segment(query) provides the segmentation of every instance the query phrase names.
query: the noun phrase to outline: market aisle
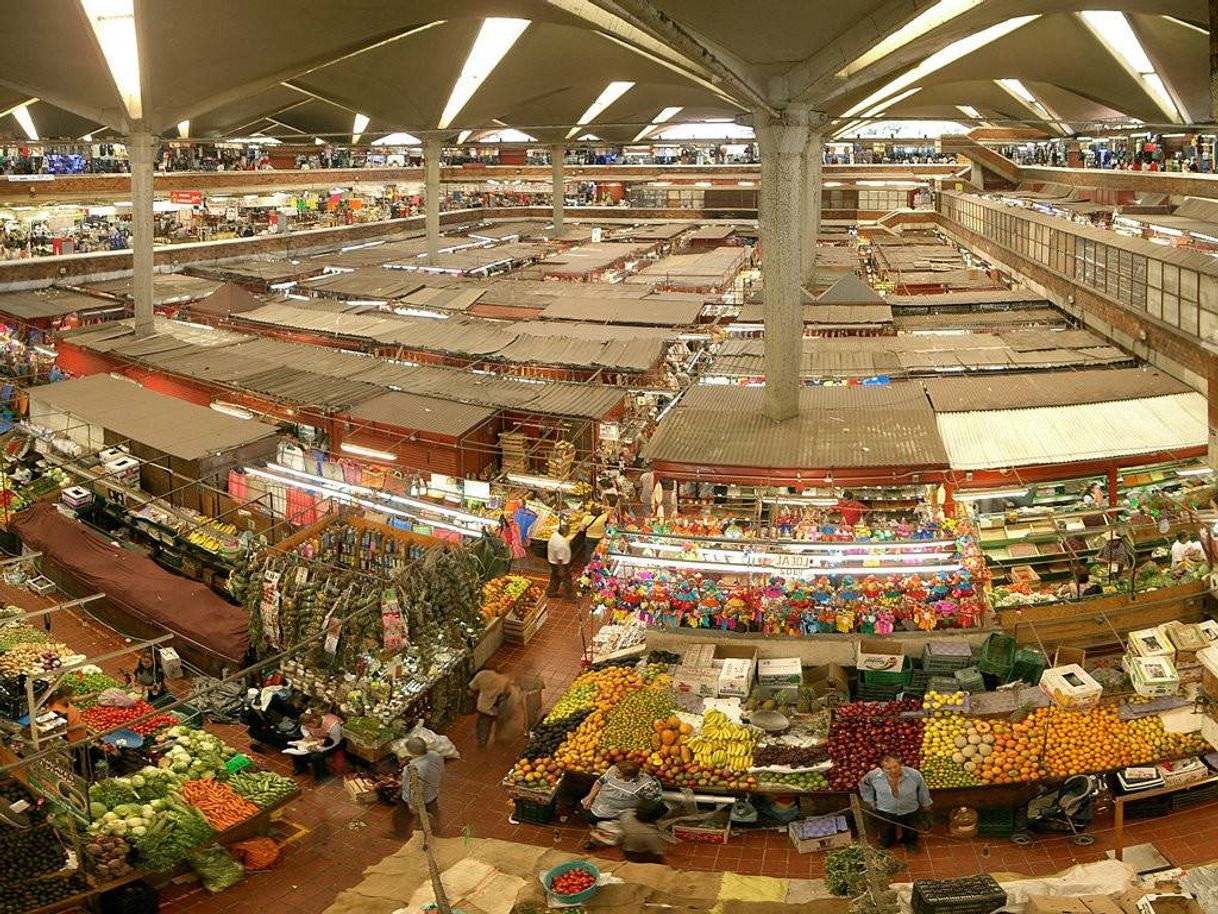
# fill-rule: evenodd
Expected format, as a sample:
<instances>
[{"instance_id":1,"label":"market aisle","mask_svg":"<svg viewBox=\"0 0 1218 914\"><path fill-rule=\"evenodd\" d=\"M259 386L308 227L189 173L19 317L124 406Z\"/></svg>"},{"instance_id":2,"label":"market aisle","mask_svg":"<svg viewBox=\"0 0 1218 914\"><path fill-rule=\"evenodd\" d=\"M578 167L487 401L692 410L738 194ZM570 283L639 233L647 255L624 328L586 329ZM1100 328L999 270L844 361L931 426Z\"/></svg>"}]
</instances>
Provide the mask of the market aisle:
<instances>
[{"instance_id":1,"label":"market aisle","mask_svg":"<svg viewBox=\"0 0 1218 914\"><path fill-rule=\"evenodd\" d=\"M273 833L283 844L281 860L271 872L250 875L243 883L219 895L210 895L192 878L162 889L162 911L198 914L262 914L279 902L302 914L322 912L339 892L359 882L364 869L396 850L402 842L392 836L389 807L352 803L338 778L316 788L308 777L300 777L303 795L283 811ZM472 715L461 718L447 731L465 757L447 766L442 801L442 834L504 839L577 852L585 832L575 824L544 827L510 824L511 804L498 782L515 761L515 747L479 751L474 744ZM937 833L911 859L907 878L948 878L986 871L1046 875L1077 863L1102 859L1113 841L1110 829L1100 821L1095 846L1078 848L1063 838L1043 839L1023 849L1004 839L951 839ZM676 845L668 860L676 868L810 878L823 875L824 854L797 855L783 832L735 832L728 846ZM548 622L526 647L505 646L491 664L512 675L534 675L546 681L545 704L550 705L578 672L581 650L577 613L571 600L552 600ZM1203 806L1161 818L1129 824L1126 845L1152 840L1174 863L1191 865L1211 860L1218 845L1218 828L1211 807ZM116 649L124 640L73 609L52 615L55 636L95 655ZM0 599L34 609L54 602L0 584ZM242 726L208 725L231 745L248 752L248 738ZM258 754L257 763L287 774L291 767L281 754ZM104 663L110 673L128 662Z\"/></svg>"}]
</instances>

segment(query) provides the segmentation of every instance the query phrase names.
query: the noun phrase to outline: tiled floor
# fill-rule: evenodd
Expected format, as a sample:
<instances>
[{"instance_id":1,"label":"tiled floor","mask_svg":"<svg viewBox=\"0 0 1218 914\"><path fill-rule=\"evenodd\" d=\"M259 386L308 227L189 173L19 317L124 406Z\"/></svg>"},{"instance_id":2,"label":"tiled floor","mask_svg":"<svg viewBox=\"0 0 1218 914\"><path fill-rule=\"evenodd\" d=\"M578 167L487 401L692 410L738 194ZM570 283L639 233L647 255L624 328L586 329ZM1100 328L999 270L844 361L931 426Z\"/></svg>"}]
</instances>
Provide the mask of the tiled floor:
<instances>
[{"instance_id":1,"label":"tiled floor","mask_svg":"<svg viewBox=\"0 0 1218 914\"><path fill-rule=\"evenodd\" d=\"M245 882L219 896L210 895L192 880L162 889L163 912L265 914L267 903L282 902L299 914L322 912L339 892L359 881L363 870L401 845L391 834L389 808L354 804L336 780L318 788L302 777L303 796L284 810L273 831L284 844L282 860L271 873L251 875ZM514 761L516 746L479 751L474 744L472 716L460 720L447 732L465 756L447 766L441 803L443 832L539 844L575 852L583 841L584 830L572 824L543 827L508 822L511 804L497 784ZM1019 848L1006 839L950 839L940 827L913 855L895 852L909 861L908 878L946 878L986 871L1044 875L1077 863L1101 860L1114 841L1110 823L1101 819L1092 830L1097 842L1090 847L1075 847L1064 837L1044 837L1031 847ZM676 845L668 857L669 863L677 868L805 878L822 876L824 854L796 854L784 832L742 831L734 834L728 846ZM551 703L578 672L581 650L577 613L571 601L554 600L545 626L526 648L504 647L492 664L510 674L538 676L547 682L545 701ZM1174 864L1191 865L1218 858L1218 821L1213 804L1127 826L1126 845L1152 841ZM53 615L55 635L94 655L113 649L122 640L74 610ZM49 602L0 585L0 600L36 608ZM217 727L218 732L235 747L246 749L247 740L241 727ZM283 771L289 768L280 754L257 757L258 763Z\"/></svg>"}]
</instances>

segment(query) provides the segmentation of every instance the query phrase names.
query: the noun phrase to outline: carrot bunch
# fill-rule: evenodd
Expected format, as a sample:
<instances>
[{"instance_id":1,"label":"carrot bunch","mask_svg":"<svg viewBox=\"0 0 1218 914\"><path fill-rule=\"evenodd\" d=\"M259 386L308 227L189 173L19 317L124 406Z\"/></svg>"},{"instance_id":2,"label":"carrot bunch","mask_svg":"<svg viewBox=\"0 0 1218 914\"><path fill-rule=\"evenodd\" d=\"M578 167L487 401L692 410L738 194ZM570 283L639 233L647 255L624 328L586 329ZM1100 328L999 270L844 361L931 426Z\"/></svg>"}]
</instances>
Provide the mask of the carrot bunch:
<instances>
[{"instance_id":1,"label":"carrot bunch","mask_svg":"<svg viewBox=\"0 0 1218 914\"><path fill-rule=\"evenodd\" d=\"M219 832L237 825L259 812L259 807L235 793L229 786L212 779L199 779L185 782L180 790L183 798L202 813L212 827Z\"/></svg>"}]
</instances>

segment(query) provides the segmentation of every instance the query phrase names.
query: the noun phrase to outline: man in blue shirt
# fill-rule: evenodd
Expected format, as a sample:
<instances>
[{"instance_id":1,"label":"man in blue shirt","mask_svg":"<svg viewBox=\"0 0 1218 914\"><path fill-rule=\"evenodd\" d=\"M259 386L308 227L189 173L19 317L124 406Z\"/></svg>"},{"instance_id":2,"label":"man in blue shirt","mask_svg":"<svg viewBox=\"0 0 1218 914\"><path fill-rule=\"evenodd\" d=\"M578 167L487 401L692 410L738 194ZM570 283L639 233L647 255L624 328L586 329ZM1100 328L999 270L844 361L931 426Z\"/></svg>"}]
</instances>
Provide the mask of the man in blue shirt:
<instances>
[{"instance_id":1,"label":"man in blue shirt","mask_svg":"<svg viewBox=\"0 0 1218 914\"><path fill-rule=\"evenodd\" d=\"M896 755L886 754L880 759L880 765L866 774L861 780L859 787L861 798L868 808L876 813L880 829L879 847L888 848L895 842L898 828L901 832L901 843L911 850L916 849L918 833L916 821L921 811L929 808L932 803L924 778L918 770L904 765Z\"/></svg>"},{"instance_id":2,"label":"man in blue shirt","mask_svg":"<svg viewBox=\"0 0 1218 914\"><path fill-rule=\"evenodd\" d=\"M402 770L401 804L395 808L394 825L396 834L406 840L413 834L415 811L411 798L411 768L416 772L422 801L431 824L432 834L438 834L437 824L439 816L438 798L444 771L444 760L436 751L429 750L424 740L415 736L407 740L405 747L409 760Z\"/></svg>"}]
</instances>

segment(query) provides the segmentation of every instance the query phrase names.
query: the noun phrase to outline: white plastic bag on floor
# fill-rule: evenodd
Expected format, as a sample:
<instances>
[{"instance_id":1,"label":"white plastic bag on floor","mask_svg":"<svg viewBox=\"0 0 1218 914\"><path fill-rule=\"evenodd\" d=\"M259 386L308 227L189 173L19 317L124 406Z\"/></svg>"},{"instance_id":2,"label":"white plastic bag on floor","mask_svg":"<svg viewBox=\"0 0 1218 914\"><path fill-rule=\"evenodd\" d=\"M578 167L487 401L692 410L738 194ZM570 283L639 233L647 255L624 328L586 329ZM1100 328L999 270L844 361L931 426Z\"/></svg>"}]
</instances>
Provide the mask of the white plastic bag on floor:
<instances>
[{"instance_id":1,"label":"white plastic bag on floor","mask_svg":"<svg viewBox=\"0 0 1218 914\"><path fill-rule=\"evenodd\" d=\"M408 740L417 737L423 739L430 751L434 751L444 759L460 759L461 755L450 739L427 728L420 722L403 737L391 744L391 750L400 756L406 752L405 746Z\"/></svg>"}]
</instances>

